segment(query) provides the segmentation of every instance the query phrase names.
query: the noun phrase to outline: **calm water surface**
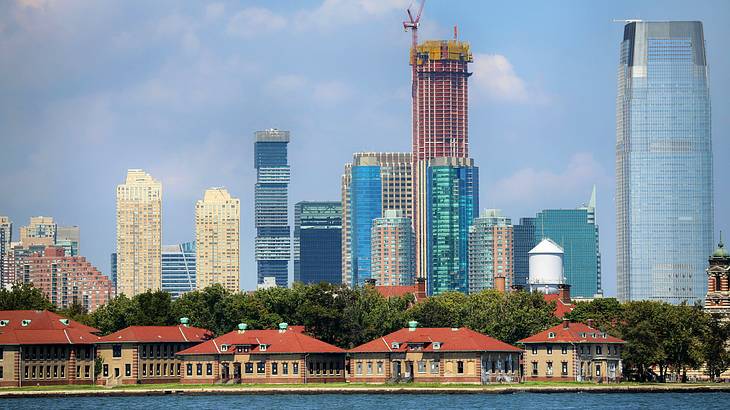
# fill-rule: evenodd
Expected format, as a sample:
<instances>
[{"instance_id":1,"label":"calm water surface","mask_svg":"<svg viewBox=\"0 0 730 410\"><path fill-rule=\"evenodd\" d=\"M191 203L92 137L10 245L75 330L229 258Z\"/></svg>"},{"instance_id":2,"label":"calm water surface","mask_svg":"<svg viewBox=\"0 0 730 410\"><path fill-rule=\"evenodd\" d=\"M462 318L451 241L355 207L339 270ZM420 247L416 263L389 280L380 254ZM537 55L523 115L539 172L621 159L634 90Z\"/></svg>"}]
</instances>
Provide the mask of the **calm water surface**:
<instances>
[{"instance_id":1,"label":"calm water surface","mask_svg":"<svg viewBox=\"0 0 730 410\"><path fill-rule=\"evenodd\" d=\"M367 409L371 410L394 409L412 409L416 410L433 409L445 410L450 409L562 409L647 409L651 408L670 409L730 409L730 393L644 393L630 394L590 393L556 393L552 394L518 393L513 394L439 394L427 395L405 394L333 394L311 395L213 395L195 396L185 395L130 397L31 398L13 399L0 399L0 409L36 409L51 410L60 409L89 410L144 409L151 410L172 408L177 409L222 409L231 410L243 408L268 409Z\"/></svg>"}]
</instances>

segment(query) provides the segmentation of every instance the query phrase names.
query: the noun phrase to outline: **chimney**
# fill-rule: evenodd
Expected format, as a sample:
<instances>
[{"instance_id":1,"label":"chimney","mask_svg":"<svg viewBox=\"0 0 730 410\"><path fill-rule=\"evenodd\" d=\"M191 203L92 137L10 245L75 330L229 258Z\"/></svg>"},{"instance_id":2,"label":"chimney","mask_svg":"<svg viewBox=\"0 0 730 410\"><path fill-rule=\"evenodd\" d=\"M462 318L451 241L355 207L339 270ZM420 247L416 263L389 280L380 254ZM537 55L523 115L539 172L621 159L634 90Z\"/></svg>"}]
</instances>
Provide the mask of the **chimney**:
<instances>
[{"instance_id":1,"label":"chimney","mask_svg":"<svg viewBox=\"0 0 730 410\"><path fill-rule=\"evenodd\" d=\"M425 278L417 278L416 281L416 292L414 296L415 296L416 300L422 300L426 298L426 282Z\"/></svg>"},{"instance_id":2,"label":"chimney","mask_svg":"<svg viewBox=\"0 0 730 410\"><path fill-rule=\"evenodd\" d=\"M592 319L588 319L587 322L588 327L593 328L594 328L594 320Z\"/></svg>"},{"instance_id":3,"label":"chimney","mask_svg":"<svg viewBox=\"0 0 730 410\"><path fill-rule=\"evenodd\" d=\"M189 318L185 317L181 317L179 320L181 325L185 327L188 327L189 325Z\"/></svg>"},{"instance_id":4,"label":"chimney","mask_svg":"<svg viewBox=\"0 0 730 410\"><path fill-rule=\"evenodd\" d=\"M568 329L570 324L570 319L563 319L563 323L562 324L564 329Z\"/></svg>"},{"instance_id":5,"label":"chimney","mask_svg":"<svg viewBox=\"0 0 730 410\"><path fill-rule=\"evenodd\" d=\"M365 286L368 287L374 287L376 284L376 279L372 279L372 278L370 279L366 279L365 282Z\"/></svg>"},{"instance_id":6,"label":"chimney","mask_svg":"<svg viewBox=\"0 0 730 410\"><path fill-rule=\"evenodd\" d=\"M238 326L238 333L240 334L244 333L247 328L247 324L245 323L239 323Z\"/></svg>"},{"instance_id":7,"label":"chimney","mask_svg":"<svg viewBox=\"0 0 730 410\"><path fill-rule=\"evenodd\" d=\"M506 289L506 278L502 276L498 276L494 278L494 288L501 293L505 293Z\"/></svg>"},{"instance_id":8,"label":"chimney","mask_svg":"<svg viewBox=\"0 0 730 410\"><path fill-rule=\"evenodd\" d=\"M560 284L559 286L558 284L559 294L559 299L565 304L571 304L570 289L571 285L567 284Z\"/></svg>"}]
</instances>

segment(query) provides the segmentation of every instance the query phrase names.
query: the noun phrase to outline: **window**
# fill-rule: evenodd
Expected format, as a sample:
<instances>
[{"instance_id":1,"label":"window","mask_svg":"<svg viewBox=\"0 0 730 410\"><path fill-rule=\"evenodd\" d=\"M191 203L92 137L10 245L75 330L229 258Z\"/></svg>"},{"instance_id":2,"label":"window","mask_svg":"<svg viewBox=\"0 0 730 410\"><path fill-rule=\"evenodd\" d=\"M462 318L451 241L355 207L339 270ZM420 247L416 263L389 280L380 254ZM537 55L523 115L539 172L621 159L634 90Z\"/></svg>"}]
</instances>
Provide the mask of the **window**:
<instances>
[{"instance_id":1,"label":"window","mask_svg":"<svg viewBox=\"0 0 730 410\"><path fill-rule=\"evenodd\" d=\"M3 366L0 366L0 379L3 379L4 377L4 375Z\"/></svg>"},{"instance_id":2,"label":"window","mask_svg":"<svg viewBox=\"0 0 730 410\"><path fill-rule=\"evenodd\" d=\"M367 373L368 375L372 375L373 373L373 363L370 361L368 361L367 364Z\"/></svg>"},{"instance_id":3,"label":"window","mask_svg":"<svg viewBox=\"0 0 730 410\"><path fill-rule=\"evenodd\" d=\"M284 375L288 375L288 370L289 364L288 362L284 362L283 364L282 362L282 372Z\"/></svg>"},{"instance_id":4,"label":"window","mask_svg":"<svg viewBox=\"0 0 730 410\"><path fill-rule=\"evenodd\" d=\"M377 374L383 374L383 370L384 370L383 366L383 362L382 361L378 361L376 366Z\"/></svg>"},{"instance_id":5,"label":"window","mask_svg":"<svg viewBox=\"0 0 730 410\"><path fill-rule=\"evenodd\" d=\"M147 369L146 365L143 364L141 367L142 369L142 376L146 377L147 373Z\"/></svg>"},{"instance_id":6,"label":"window","mask_svg":"<svg viewBox=\"0 0 730 410\"><path fill-rule=\"evenodd\" d=\"M601 366L600 364L596 364L595 367L595 372L597 377L600 377L601 375Z\"/></svg>"},{"instance_id":7,"label":"window","mask_svg":"<svg viewBox=\"0 0 730 410\"><path fill-rule=\"evenodd\" d=\"M169 374L170 376L174 376L175 374L175 366L174 364L170 364L169 369Z\"/></svg>"},{"instance_id":8,"label":"window","mask_svg":"<svg viewBox=\"0 0 730 410\"><path fill-rule=\"evenodd\" d=\"M245 373L248 374L252 374L253 372L253 363L251 362L246 362L245 365Z\"/></svg>"},{"instance_id":9,"label":"window","mask_svg":"<svg viewBox=\"0 0 730 410\"><path fill-rule=\"evenodd\" d=\"M146 345L142 345L140 346L141 358L146 358L147 354L147 347Z\"/></svg>"},{"instance_id":10,"label":"window","mask_svg":"<svg viewBox=\"0 0 730 410\"><path fill-rule=\"evenodd\" d=\"M584 354L584 347L582 344L580 347L580 354Z\"/></svg>"},{"instance_id":11,"label":"window","mask_svg":"<svg viewBox=\"0 0 730 410\"><path fill-rule=\"evenodd\" d=\"M358 375L362 375L362 362L358 361L357 363L356 361L356 367L355 374Z\"/></svg>"},{"instance_id":12,"label":"window","mask_svg":"<svg viewBox=\"0 0 730 410\"><path fill-rule=\"evenodd\" d=\"M418 361L418 373L426 373L426 362L422 360L420 361Z\"/></svg>"},{"instance_id":13,"label":"window","mask_svg":"<svg viewBox=\"0 0 730 410\"><path fill-rule=\"evenodd\" d=\"M537 346L532 346L532 353L533 355L537 355L538 354L538 350Z\"/></svg>"},{"instance_id":14,"label":"window","mask_svg":"<svg viewBox=\"0 0 730 410\"><path fill-rule=\"evenodd\" d=\"M53 376L54 378L58 377L58 367L59 366L55 365L53 367ZM107 364L106 375L104 376L108 376L108 366Z\"/></svg>"},{"instance_id":15,"label":"window","mask_svg":"<svg viewBox=\"0 0 730 410\"><path fill-rule=\"evenodd\" d=\"M206 366L206 375L212 375L213 373L213 367L212 363L207 363Z\"/></svg>"},{"instance_id":16,"label":"window","mask_svg":"<svg viewBox=\"0 0 730 410\"><path fill-rule=\"evenodd\" d=\"M552 350L552 345L547 345L546 349L546 353L548 354L552 354L553 348Z\"/></svg>"},{"instance_id":17,"label":"window","mask_svg":"<svg viewBox=\"0 0 730 410\"><path fill-rule=\"evenodd\" d=\"M187 364L187 372L186 372L188 376L192 376L193 370L192 364Z\"/></svg>"},{"instance_id":18,"label":"window","mask_svg":"<svg viewBox=\"0 0 730 410\"><path fill-rule=\"evenodd\" d=\"M81 377L81 366L79 365L77 366L76 367L76 377L79 378Z\"/></svg>"},{"instance_id":19,"label":"window","mask_svg":"<svg viewBox=\"0 0 730 410\"><path fill-rule=\"evenodd\" d=\"M60 376L61 378L65 377L65 365L61 365L60 372ZM26 371L26 375L27 377L27 373Z\"/></svg>"},{"instance_id":20,"label":"window","mask_svg":"<svg viewBox=\"0 0 730 410\"><path fill-rule=\"evenodd\" d=\"M202 375L202 363L198 363L196 366L196 374L198 375Z\"/></svg>"},{"instance_id":21,"label":"window","mask_svg":"<svg viewBox=\"0 0 730 410\"><path fill-rule=\"evenodd\" d=\"M271 374L273 375L277 375L278 373L278 363L274 362L272 362L271 365Z\"/></svg>"},{"instance_id":22,"label":"window","mask_svg":"<svg viewBox=\"0 0 730 410\"><path fill-rule=\"evenodd\" d=\"M24 378L28 379L29 373L29 367L27 366L25 366L24 373Z\"/></svg>"},{"instance_id":23,"label":"window","mask_svg":"<svg viewBox=\"0 0 730 410\"><path fill-rule=\"evenodd\" d=\"M176 375L179 376L180 376L181 370L181 365L179 362L176 366Z\"/></svg>"},{"instance_id":24,"label":"window","mask_svg":"<svg viewBox=\"0 0 730 410\"><path fill-rule=\"evenodd\" d=\"M561 363L561 375L563 376L567 376L568 374L568 363L564 361L562 362Z\"/></svg>"},{"instance_id":25,"label":"window","mask_svg":"<svg viewBox=\"0 0 730 410\"><path fill-rule=\"evenodd\" d=\"M161 367L160 363L157 363L156 366L156 371L155 373L158 377L161 373ZM200 375L201 373L199 370L198 374ZM198 366L200 366L199 364Z\"/></svg>"},{"instance_id":26,"label":"window","mask_svg":"<svg viewBox=\"0 0 730 410\"><path fill-rule=\"evenodd\" d=\"M538 362L533 361L532 364L532 376L537 376L538 374Z\"/></svg>"},{"instance_id":27,"label":"window","mask_svg":"<svg viewBox=\"0 0 730 410\"><path fill-rule=\"evenodd\" d=\"M299 363L295 362L292 365L292 373L294 374L298 374L299 372Z\"/></svg>"},{"instance_id":28,"label":"window","mask_svg":"<svg viewBox=\"0 0 730 410\"><path fill-rule=\"evenodd\" d=\"M103 377L108 377L109 375L109 368L108 364L103 364ZM55 373L54 376L55 378Z\"/></svg>"},{"instance_id":29,"label":"window","mask_svg":"<svg viewBox=\"0 0 730 410\"><path fill-rule=\"evenodd\" d=\"M431 363L431 373L434 374L438 374L439 372L439 363L441 363L437 360L433 360Z\"/></svg>"},{"instance_id":30,"label":"window","mask_svg":"<svg viewBox=\"0 0 730 410\"><path fill-rule=\"evenodd\" d=\"M130 377L131 375L131 365L130 363L126 363L125 366L125 375L126 377Z\"/></svg>"},{"instance_id":31,"label":"window","mask_svg":"<svg viewBox=\"0 0 730 410\"><path fill-rule=\"evenodd\" d=\"M457 373L459 374L463 374L464 372L464 362L462 361L457 361Z\"/></svg>"},{"instance_id":32,"label":"window","mask_svg":"<svg viewBox=\"0 0 730 410\"><path fill-rule=\"evenodd\" d=\"M258 374L262 374L265 373L265 362L263 361L259 361L257 364L257 372Z\"/></svg>"},{"instance_id":33,"label":"window","mask_svg":"<svg viewBox=\"0 0 730 410\"><path fill-rule=\"evenodd\" d=\"M601 355L602 353L602 346L596 346L595 351L596 349L596 355Z\"/></svg>"},{"instance_id":34,"label":"window","mask_svg":"<svg viewBox=\"0 0 730 410\"><path fill-rule=\"evenodd\" d=\"M120 371L118 367L115 367L115 378L119 378L120 376Z\"/></svg>"},{"instance_id":35,"label":"window","mask_svg":"<svg viewBox=\"0 0 730 410\"><path fill-rule=\"evenodd\" d=\"M162 375L166 375L167 373L167 368L168 364L166 363L163 364Z\"/></svg>"},{"instance_id":36,"label":"window","mask_svg":"<svg viewBox=\"0 0 730 410\"><path fill-rule=\"evenodd\" d=\"M122 356L122 345L120 344L115 344L117 345L113 345L113 358L121 358Z\"/></svg>"},{"instance_id":37,"label":"window","mask_svg":"<svg viewBox=\"0 0 730 410\"><path fill-rule=\"evenodd\" d=\"M546 375L550 376L553 375L553 363L552 361L548 361L547 364Z\"/></svg>"},{"instance_id":38,"label":"window","mask_svg":"<svg viewBox=\"0 0 730 410\"><path fill-rule=\"evenodd\" d=\"M51 367L52 366L48 365L46 367L46 378L51 378ZM89 375L85 376L88 377L88 376Z\"/></svg>"},{"instance_id":39,"label":"window","mask_svg":"<svg viewBox=\"0 0 730 410\"><path fill-rule=\"evenodd\" d=\"M562 345L561 348L561 354L567 354L568 349L567 345Z\"/></svg>"}]
</instances>

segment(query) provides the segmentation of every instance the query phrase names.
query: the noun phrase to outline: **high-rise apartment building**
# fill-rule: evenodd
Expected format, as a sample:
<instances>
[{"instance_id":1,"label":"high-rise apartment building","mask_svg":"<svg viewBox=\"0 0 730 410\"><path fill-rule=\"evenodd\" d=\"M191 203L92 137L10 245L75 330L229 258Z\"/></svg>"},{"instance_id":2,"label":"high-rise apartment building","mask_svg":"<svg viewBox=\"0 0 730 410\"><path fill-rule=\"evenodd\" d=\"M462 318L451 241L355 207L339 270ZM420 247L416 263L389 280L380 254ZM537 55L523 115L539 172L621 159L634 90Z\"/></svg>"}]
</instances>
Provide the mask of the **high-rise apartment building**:
<instances>
[{"instance_id":1,"label":"high-rise apartment building","mask_svg":"<svg viewBox=\"0 0 730 410\"><path fill-rule=\"evenodd\" d=\"M31 283L42 291L52 304L60 308L67 308L74 304L79 304L87 310L92 311L111 300L115 294L112 281L100 272L83 257L79 256L66 256L65 250L60 247L48 246L41 252L33 253L22 256L16 262L24 283Z\"/></svg>"},{"instance_id":2,"label":"high-rise apartment building","mask_svg":"<svg viewBox=\"0 0 730 410\"><path fill-rule=\"evenodd\" d=\"M435 295L448 291L468 292L468 238L469 228L478 213L479 203L479 192L478 169L470 158L437 158L430 160L426 173L427 222L426 226L427 240L427 278L428 294Z\"/></svg>"},{"instance_id":3,"label":"high-rise apartment building","mask_svg":"<svg viewBox=\"0 0 730 410\"><path fill-rule=\"evenodd\" d=\"M386 153L365 152L354 154L352 163L345 166L345 174L342 178L343 184L342 190L343 226L342 240L344 249L343 256L343 282L351 286L364 284L366 280L371 278L371 230L374 218L382 217L385 210L401 210L405 217L410 217L413 211L412 202L412 162L410 153Z\"/></svg>"},{"instance_id":4,"label":"high-rise apartment building","mask_svg":"<svg viewBox=\"0 0 730 410\"><path fill-rule=\"evenodd\" d=\"M117 253L115 252L110 255L110 278L112 281L114 285L114 286L116 290L117 282Z\"/></svg>"},{"instance_id":5,"label":"high-rise apartment building","mask_svg":"<svg viewBox=\"0 0 730 410\"><path fill-rule=\"evenodd\" d=\"M513 226L513 261L514 275L513 286L519 286L527 289L529 276L529 251L537 245L535 230L535 217L525 217L519 219L519 223Z\"/></svg>"},{"instance_id":6,"label":"high-rise apartment building","mask_svg":"<svg viewBox=\"0 0 730 410\"><path fill-rule=\"evenodd\" d=\"M264 131L255 132L254 163L257 173L257 181L255 187L255 225L256 229L255 250L255 256L257 263L257 274L258 284L263 283L264 277L275 277L278 287L288 287L288 268L291 255L291 247L290 228L288 220L288 185L290 181L290 167L288 163L287 146L290 140L289 132L275 129L269 129Z\"/></svg>"},{"instance_id":7,"label":"high-rise apartment building","mask_svg":"<svg viewBox=\"0 0 730 410\"><path fill-rule=\"evenodd\" d=\"M325 282L336 284L340 284L342 280L342 257L341 253L342 235L342 203L338 201L303 201L295 204L294 211L295 226L294 231L294 281L307 284Z\"/></svg>"},{"instance_id":8,"label":"high-rise apartment building","mask_svg":"<svg viewBox=\"0 0 730 410\"><path fill-rule=\"evenodd\" d=\"M12 222L8 216L0 216L0 286L5 287L12 285L14 278L14 272L11 280L10 255L12 239Z\"/></svg>"},{"instance_id":9,"label":"high-rise apartment building","mask_svg":"<svg viewBox=\"0 0 730 410\"><path fill-rule=\"evenodd\" d=\"M196 229L196 281L198 290L216 284L220 284L229 291L236 292L240 291L240 200L231 196L225 188L211 188L206 190L203 199L197 201L195 213Z\"/></svg>"},{"instance_id":10,"label":"high-rise apartment building","mask_svg":"<svg viewBox=\"0 0 730 410\"><path fill-rule=\"evenodd\" d=\"M161 220L162 188L161 183L142 170L138 169L130 169L127 173L125 182L117 186L116 196L117 226L117 294L124 294L129 297L142 293L150 289L157 290L161 288Z\"/></svg>"},{"instance_id":11,"label":"high-rise apartment building","mask_svg":"<svg viewBox=\"0 0 730 410\"><path fill-rule=\"evenodd\" d=\"M599 244L599 230L596 222L595 187L587 204L576 209L550 209L539 212L534 220L535 226L535 243L544 238L550 238L564 249L564 276L567 282L571 287L571 296L589 298L602 294L601 273L601 264Z\"/></svg>"},{"instance_id":12,"label":"high-rise apartment building","mask_svg":"<svg viewBox=\"0 0 730 410\"><path fill-rule=\"evenodd\" d=\"M713 173L711 139L711 112L706 54L702 22L692 21L650 22L632 21L625 25L618 70L616 166L617 293L620 300L658 300L676 304L686 300L691 303L703 299L707 290L705 259L713 248Z\"/></svg>"},{"instance_id":13,"label":"high-rise apartment building","mask_svg":"<svg viewBox=\"0 0 730 410\"><path fill-rule=\"evenodd\" d=\"M55 245L64 248L67 256L75 256L79 255L80 241L80 228L77 226L57 226Z\"/></svg>"},{"instance_id":14,"label":"high-rise apartment building","mask_svg":"<svg viewBox=\"0 0 730 410\"><path fill-rule=\"evenodd\" d=\"M410 54L410 64L414 67L412 113L412 144L414 183L413 196L413 205L415 210L413 217L416 240L416 261L417 277L426 278L428 274L428 233L426 229L428 218L427 204L432 201L427 197L426 176L429 160L444 157L468 159L468 78L471 74L468 70L468 64L474 60L468 43L455 40L443 40L441 41L427 41L417 46Z\"/></svg>"},{"instance_id":15,"label":"high-rise apartment building","mask_svg":"<svg viewBox=\"0 0 730 410\"><path fill-rule=\"evenodd\" d=\"M196 249L195 242L187 242L179 244L163 246L161 256L161 289L166 292L170 293L173 300L178 298L187 292L196 290Z\"/></svg>"},{"instance_id":16,"label":"high-rise apartment building","mask_svg":"<svg viewBox=\"0 0 730 410\"><path fill-rule=\"evenodd\" d=\"M20 227L20 240L23 247L40 246L52 246L55 244L56 238L57 225L52 217L38 216L34 217L31 217L28 225Z\"/></svg>"},{"instance_id":17,"label":"high-rise apartment building","mask_svg":"<svg viewBox=\"0 0 730 410\"><path fill-rule=\"evenodd\" d=\"M468 244L469 248L468 287L469 293L477 293L485 289L495 289L495 277L505 278L505 288L511 287L514 281L513 256L513 227L510 218L503 216L500 209L486 209L473 222L469 229L469 239Z\"/></svg>"},{"instance_id":18,"label":"high-rise apartment building","mask_svg":"<svg viewBox=\"0 0 730 410\"><path fill-rule=\"evenodd\" d=\"M383 217L375 218L372 225L371 234L371 279L375 279L378 286L413 286L415 282L415 236L413 231L411 218L405 216L402 210L384 210Z\"/></svg>"}]
</instances>

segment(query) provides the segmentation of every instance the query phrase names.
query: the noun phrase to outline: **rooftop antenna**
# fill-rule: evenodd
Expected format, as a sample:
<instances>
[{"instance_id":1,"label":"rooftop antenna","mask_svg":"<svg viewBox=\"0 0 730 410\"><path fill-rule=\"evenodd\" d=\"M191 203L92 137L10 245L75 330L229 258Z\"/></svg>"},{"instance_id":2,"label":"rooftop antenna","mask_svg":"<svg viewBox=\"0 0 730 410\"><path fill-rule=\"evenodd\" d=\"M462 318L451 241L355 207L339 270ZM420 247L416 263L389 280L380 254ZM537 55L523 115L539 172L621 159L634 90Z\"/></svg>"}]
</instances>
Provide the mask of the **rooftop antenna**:
<instances>
[{"instance_id":1,"label":"rooftop antenna","mask_svg":"<svg viewBox=\"0 0 730 410\"><path fill-rule=\"evenodd\" d=\"M403 22L403 27L406 32L410 30L412 35L411 59L412 71L412 95L415 99L417 86L416 57L416 50L418 43L418 29L422 12L425 5L425 0L422 0L420 7L415 18L411 12L410 5L407 9L408 20Z\"/></svg>"},{"instance_id":2,"label":"rooftop antenna","mask_svg":"<svg viewBox=\"0 0 730 410\"><path fill-rule=\"evenodd\" d=\"M454 25L453 30L454 39L455 41L458 40L458 26L456 25Z\"/></svg>"}]
</instances>

